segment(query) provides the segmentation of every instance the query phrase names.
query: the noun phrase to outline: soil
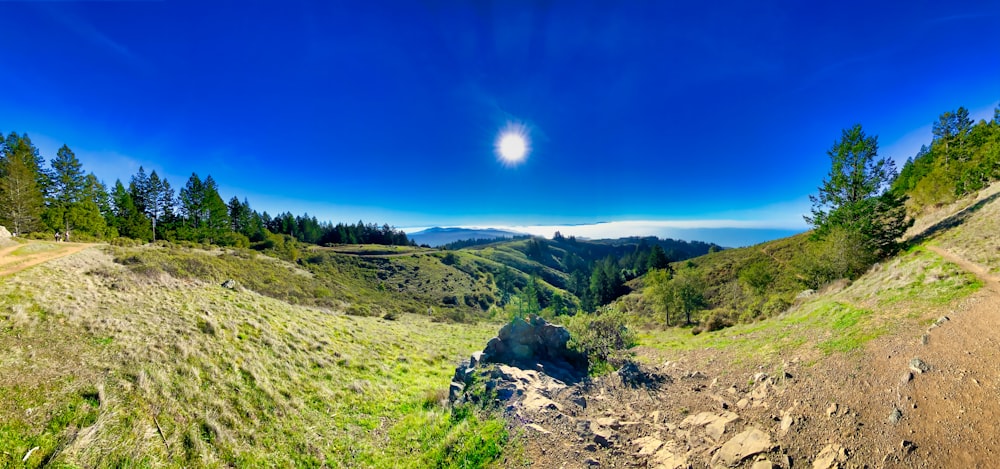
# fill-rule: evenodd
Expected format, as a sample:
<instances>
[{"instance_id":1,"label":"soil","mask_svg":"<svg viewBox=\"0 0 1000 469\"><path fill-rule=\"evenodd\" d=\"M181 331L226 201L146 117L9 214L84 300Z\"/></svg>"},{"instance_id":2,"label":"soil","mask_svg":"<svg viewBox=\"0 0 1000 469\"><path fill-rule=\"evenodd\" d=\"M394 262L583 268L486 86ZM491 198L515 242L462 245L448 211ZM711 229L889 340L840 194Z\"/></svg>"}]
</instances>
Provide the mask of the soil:
<instances>
[{"instance_id":1,"label":"soil","mask_svg":"<svg viewBox=\"0 0 1000 469\"><path fill-rule=\"evenodd\" d=\"M94 245L95 244L77 243L60 243L56 244L57 248L53 250L47 250L16 256L11 253L26 246L29 246L35 242L30 242L26 244L17 244L0 249L0 277L12 274L48 261L76 253Z\"/></svg>"},{"instance_id":2,"label":"soil","mask_svg":"<svg viewBox=\"0 0 1000 469\"><path fill-rule=\"evenodd\" d=\"M927 248L983 279L985 287L958 302L921 314L934 322L914 322L868 343L862 352L821 356L800 350L770 363L751 363L724 350L697 350L680 354L639 347L637 352L642 365L643 380L619 372L570 386L540 386L539 390L556 404L538 408L519 407L514 419L521 423L526 458L533 467L755 467L993 467L1000 458L1000 449L994 443L1000 435L996 425L1000 412L1000 281L984 268L937 246ZM745 441L766 436L756 448Z\"/></svg>"}]
</instances>

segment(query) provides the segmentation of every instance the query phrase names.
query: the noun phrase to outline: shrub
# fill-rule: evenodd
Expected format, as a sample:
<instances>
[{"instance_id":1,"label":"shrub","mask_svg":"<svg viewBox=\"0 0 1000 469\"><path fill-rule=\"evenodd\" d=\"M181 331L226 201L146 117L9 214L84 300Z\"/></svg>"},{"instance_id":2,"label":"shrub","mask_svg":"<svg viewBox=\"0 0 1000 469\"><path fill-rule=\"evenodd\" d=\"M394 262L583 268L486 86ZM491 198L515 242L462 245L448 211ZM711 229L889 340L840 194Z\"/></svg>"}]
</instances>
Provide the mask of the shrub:
<instances>
[{"instance_id":1,"label":"shrub","mask_svg":"<svg viewBox=\"0 0 1000 469\"><path fill-rule=\"evenodd\" d=\"M134 247L142 245L144 241L129 238L125 237L118 237L111 240L110 244L114 246L125 247Z\"/></svg>"},{"instance_id":2,"label":"shrub","mask_svg":"<svg viewBox=\"0 0 1000 469\"><path fill-rule=\"evenodd\" d=\"M705 320L702 328L704 331L709 332L720 330L724 328L731 327L733 324L730 314L724 311L712 311Z\"/></svg>"},{"instance_id":3,"label":"shrub","mask_svg":"<svg viewBox=\"0 0 1000 469\"><path fill-rule=\"evenodd\" d=\"M579 314L575 316L566 318L566 326L571 334L570 347L577 351L585 354L589 359L591 374L599 374L623 362L624 352L637 344L635 332L629 327L629 321L625 313L613 307L607 307L591 314Z\"/></svg>"}]
</instances>

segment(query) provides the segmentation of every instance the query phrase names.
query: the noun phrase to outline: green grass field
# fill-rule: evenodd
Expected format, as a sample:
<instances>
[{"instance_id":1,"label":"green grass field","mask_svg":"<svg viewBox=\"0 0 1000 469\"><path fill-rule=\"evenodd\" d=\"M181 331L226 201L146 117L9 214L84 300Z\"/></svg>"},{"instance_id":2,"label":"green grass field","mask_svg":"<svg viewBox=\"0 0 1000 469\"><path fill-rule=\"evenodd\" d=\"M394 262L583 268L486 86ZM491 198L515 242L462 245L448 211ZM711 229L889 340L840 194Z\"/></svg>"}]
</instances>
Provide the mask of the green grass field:
<instances>
[{"instance_id":1,"label":"green grass field","mask_svg":"<svg viewBox=\"0 0 1000 469\"><path fill-rule=\"evenodd\" d=\"M231 291L210 283L156 270L139 272L111 262L111 256L93 249L22 272L0 284L0 346L5 350L0 365L0 466L15 466L34 447L26 466L135 467L479 467L495 459L509 440L507 427L498 417L466 410L456 412L440 405L456 362L482 347L499 326L486 323L476 325L435 322L426 317L402 313L397 320L350 316L315 307L297 306L246 290Z\"/></svg>"}]
</instances>

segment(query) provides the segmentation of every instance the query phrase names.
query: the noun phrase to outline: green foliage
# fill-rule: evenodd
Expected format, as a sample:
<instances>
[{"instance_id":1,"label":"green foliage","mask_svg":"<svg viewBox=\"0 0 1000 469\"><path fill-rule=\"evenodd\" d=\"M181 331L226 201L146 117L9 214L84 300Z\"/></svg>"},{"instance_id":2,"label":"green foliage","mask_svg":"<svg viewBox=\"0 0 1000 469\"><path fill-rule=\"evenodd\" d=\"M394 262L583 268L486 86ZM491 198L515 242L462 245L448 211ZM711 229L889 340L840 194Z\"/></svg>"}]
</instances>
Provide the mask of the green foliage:
<instances>
[{"instance_id":1,"label":"green foliage","mask_svg":"<svg viewBox=\"0 0 1000 469\"><path fill-rule=\"evenodd\" d=\"M823 239L811 242L794 263L801 273L801 281L809 288L816 289L831 281L844 278L853 279L860 277L877 259L873 251L867 248L862 234L843 227L838 226L829 229L827 234Z\"/></svg>"},{"instance_id":2,"label":"green foliage","mask_svg":"<svg viewBox=\"0 0 1000 469\"><path fill-rule=\"evenodd\" d=\"M753 263L741 270L739 276L740 281L747 285L753 292L759 296L764 296L775 280L774 267L772 262L762 260Z\"/></svg>"},{"instance_id":3,"label":"green foliage","mask_svg":"<svg viewBox=\"0 0 1000 469\"><path fill-rule=\"evenodd\" d=\"M949 203L964 195L980 190L993 181L1000 180L1000 123L995 120L990 122L982 121L974 125L968 118L968 111L961 107L957 110L943 113L934 125L934 139L929 146L922 147L919 153L906 162L892 188L894 192L911 196L908 205L911 213L918 213L925 208Z\"/></svg>"},{"instance_id":4,"label":"green foliage","mask_svg":"<svg viewBox=\"0 0 1000 469\"><path fill-rule=\"evenodd\" d=\"M591 373L597 373L608 370L610 366L620 365L625 356L625 352L637 344L637 337L626 314L616 308L609 307L600 309L594 313L585 313L566 318L564 326L571 332L570 347L586 355L588 359Z\"/></svg>"},{"instance_id":5,"label":"green foliage","mask_svg":"<svg viewBox=\"0 0 1000 469\"><path fill-rule=\"evenodd\" d=\"M41 170L41 159L38 152L26 135L19 136L12 132L3 142L0 152L0 222L8 227L14 235L25 234L40 228L43 205L43 195L48 183L47 175Z\"/></svg>"},{"instance_id":6,"label":"green foliage","mask_svg":"<svg viewBox=\"0 0 1000 469\"><path fill-rule=\"evenodd\" d=\"M692 324L692 313L702 309L708 306L705 296L706 286L700 272L691 268L686 268L678 271L675 275L670 275L666 270L652 271L646 278L646 295L648 299L659 313L664 315L665 321L668 325L672 325L683 317L686 324Z\"/></svg>"},{"instance_id":7,"label":"green foliage","mask_svg":"<svg viewBox=\"0 0 1000 469\"><path fill-rule=\"evenodd\" d=\"M613 257L609 256L595 265L591 274L589 292L589 299L592 301L591 306L600 306L608 304L622 294L624 281L618 264Z\"/></svg>"},{"instance_id":8,"label":"green foliage","mask_svg":"<svg viewBox=\"0 0 1000 469\"><path fill-rule=\"evenodd\" d=\"M877 137L866 135L860 125L842 131L841 139L835 142L828 152L831 162L831 169L819 189L819 195L809 196L813 204L811 217L804 218L816 228L814 234L817 239L823 239L835 228L845 230L850 234L841 241L857 243L852 249L870 253L863 257L877 259L886 258L898 251L900 238L908 227L912 225L912 220L907 220L905 208L905 195L887 190L897 174L892 159L878 157Z\"/></svg>"}]
</instances>

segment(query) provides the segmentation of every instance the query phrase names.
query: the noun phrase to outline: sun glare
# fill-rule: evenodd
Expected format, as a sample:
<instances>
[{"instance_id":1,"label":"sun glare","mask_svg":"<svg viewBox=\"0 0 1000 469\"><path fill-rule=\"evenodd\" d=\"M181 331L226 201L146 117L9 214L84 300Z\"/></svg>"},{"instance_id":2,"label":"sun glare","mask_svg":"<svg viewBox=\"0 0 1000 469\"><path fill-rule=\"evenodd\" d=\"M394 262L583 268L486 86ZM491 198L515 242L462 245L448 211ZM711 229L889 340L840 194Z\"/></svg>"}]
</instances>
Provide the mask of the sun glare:
<instances>
[{"instance_id":1,"label":"sun glare","mask_svg":"<svg viewBox=\"0 0 1000 469\"><path fill-rule=\"evenodd\" d=\"M529 144L525 130L522 126L516 125L511 125L500 133L495 144L497 156L506 165L513 166L523 162L530 150Z\"/></svg>"}]
</instances>

